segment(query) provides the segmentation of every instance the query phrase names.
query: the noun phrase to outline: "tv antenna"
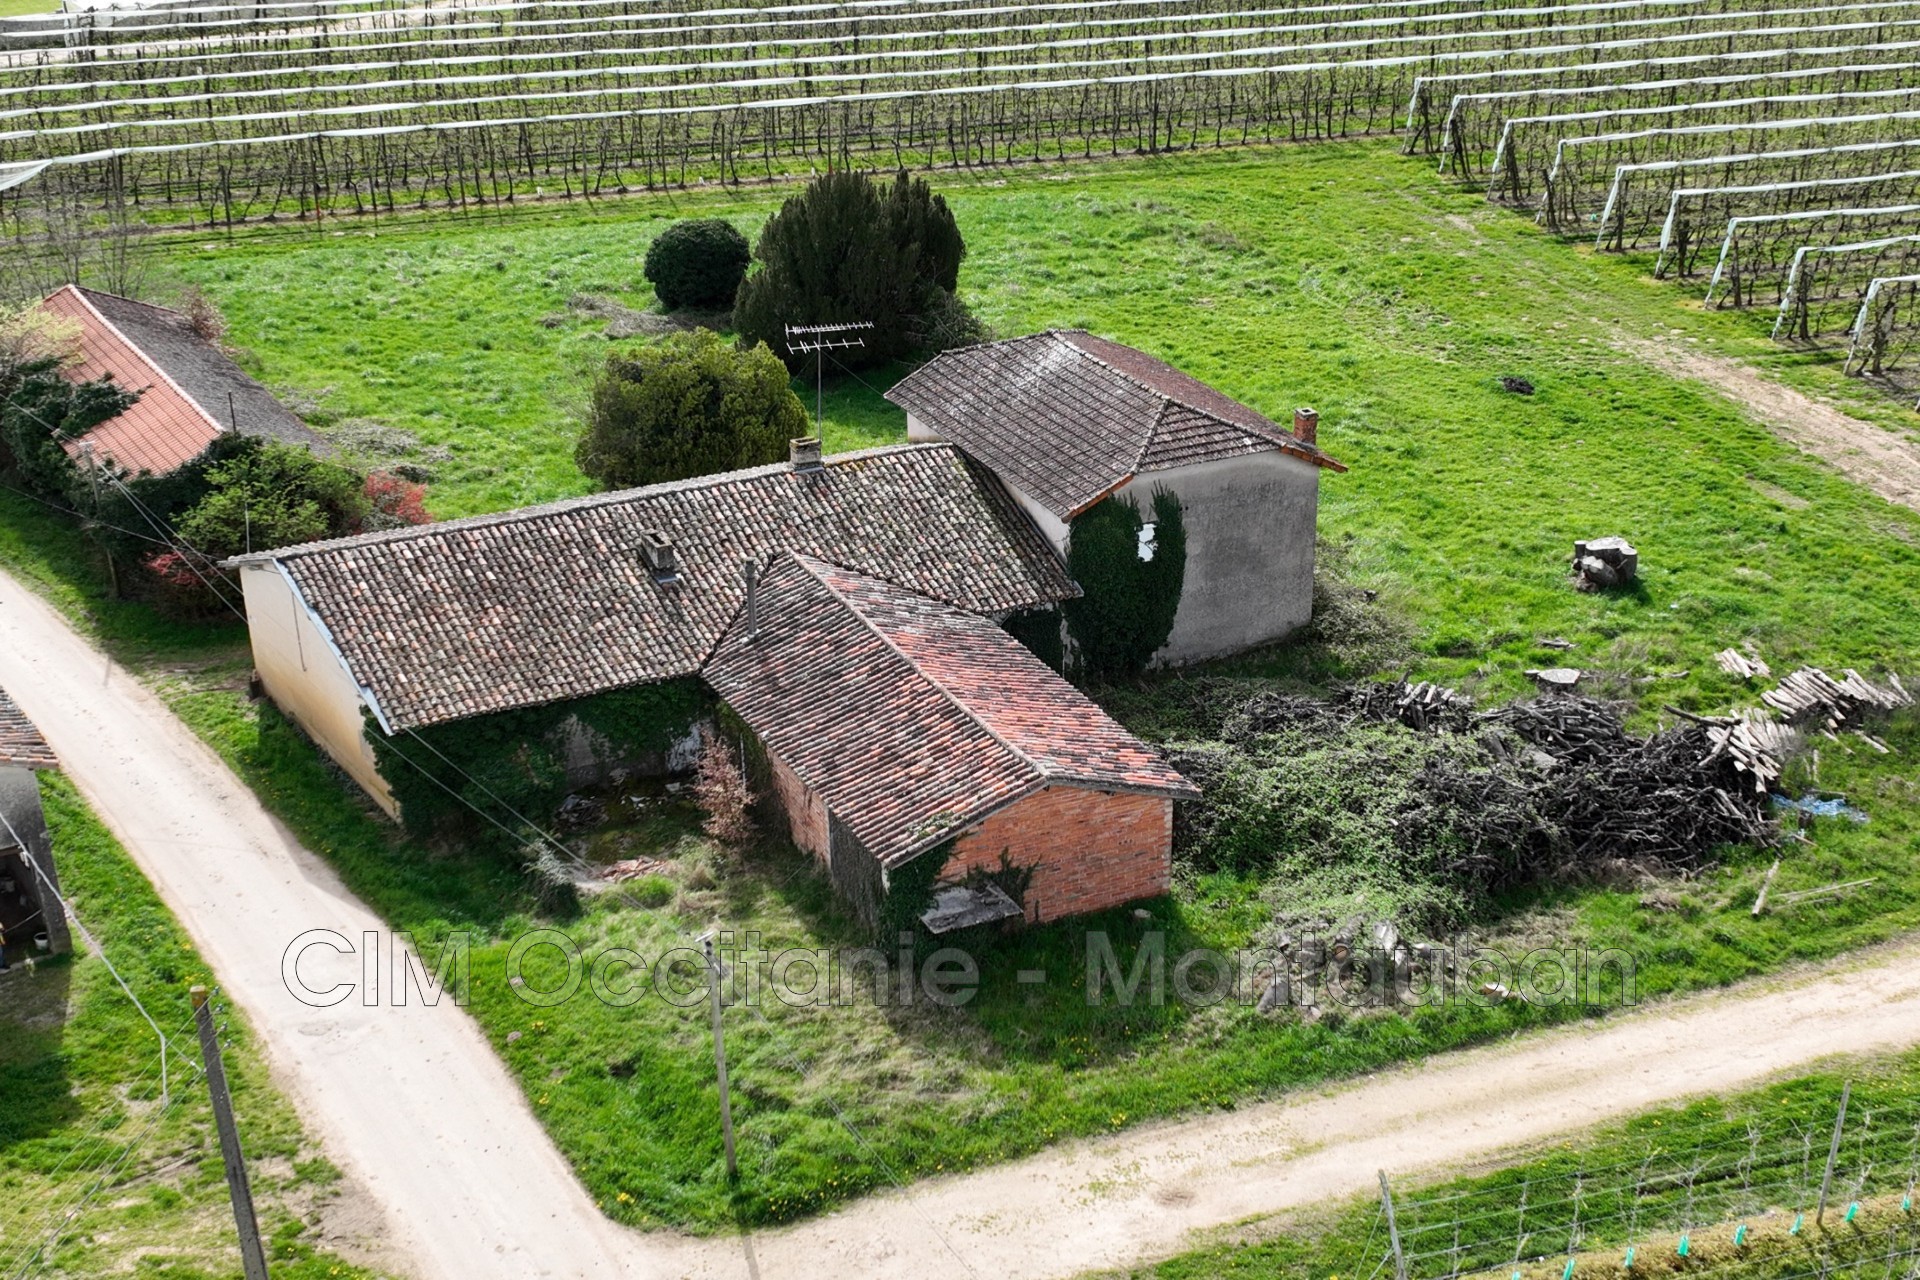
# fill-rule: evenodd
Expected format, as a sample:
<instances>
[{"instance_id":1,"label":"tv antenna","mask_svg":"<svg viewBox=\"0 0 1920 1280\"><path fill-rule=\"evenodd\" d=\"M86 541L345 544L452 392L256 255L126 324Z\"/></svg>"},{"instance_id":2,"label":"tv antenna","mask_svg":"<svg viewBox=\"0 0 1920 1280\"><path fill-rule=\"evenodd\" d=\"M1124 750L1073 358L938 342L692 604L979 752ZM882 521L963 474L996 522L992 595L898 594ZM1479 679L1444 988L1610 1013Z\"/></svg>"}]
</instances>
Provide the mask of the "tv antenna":
<instances>
[{"instance_id":1,"label":"tv antenna","mask_svg":"<svg viewBox=\"0 0 1920 1280\"><path fill-rule=\"evenodd\" d=\"M827 353L836 350L865 348L864 338L852 335L875 328L873 323L864 321L801 326L789 325L785 327L787 349L793 354L814 354L816 358L816 437L821 437L823 426L823 371Z\"/></svg>"}]
</instances>

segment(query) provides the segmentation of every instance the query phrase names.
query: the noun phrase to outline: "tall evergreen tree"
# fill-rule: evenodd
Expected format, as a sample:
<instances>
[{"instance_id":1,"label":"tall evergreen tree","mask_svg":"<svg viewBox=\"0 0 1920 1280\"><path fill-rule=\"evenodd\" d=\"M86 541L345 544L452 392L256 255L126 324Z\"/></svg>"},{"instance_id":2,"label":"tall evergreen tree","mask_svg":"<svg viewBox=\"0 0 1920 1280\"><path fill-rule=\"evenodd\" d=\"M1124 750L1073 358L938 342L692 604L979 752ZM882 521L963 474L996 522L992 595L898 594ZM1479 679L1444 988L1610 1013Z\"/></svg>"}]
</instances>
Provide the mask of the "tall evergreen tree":
<instances>
[{"instance_id":1,"label":"tall evergreen tree","mask_svg":"<svg viewBox=\"0 0 1920 1280\"><path fill-rule=\"evenodd\" d=\"M903 170L889 188L863 174L836 172L818 178L799 195L788 199L764 228L754 254L761 266L741 284L733 318L744 343L766 342L795 371L812 368L813 357L787 351L786 326L870 321L874 326L860 348L842 351L834 358L849 369L875 365L915 351L977 337L980 331L954 293L966 246L945 199L933 194L924 179L912 179Z\"/></svg>"}]
</instances>

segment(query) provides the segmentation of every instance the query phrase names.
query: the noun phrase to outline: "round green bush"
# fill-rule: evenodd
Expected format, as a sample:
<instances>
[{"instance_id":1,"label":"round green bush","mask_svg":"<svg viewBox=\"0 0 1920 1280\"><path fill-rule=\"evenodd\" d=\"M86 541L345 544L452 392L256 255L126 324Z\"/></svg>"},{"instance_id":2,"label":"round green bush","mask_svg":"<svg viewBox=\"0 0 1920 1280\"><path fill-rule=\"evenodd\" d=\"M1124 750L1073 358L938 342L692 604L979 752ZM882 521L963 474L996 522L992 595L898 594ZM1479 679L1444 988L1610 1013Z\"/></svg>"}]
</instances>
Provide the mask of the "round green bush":
<instances>
[{"instance_id":1,"label":"round green bush","mask_svg":"<svg viewBox=\"0 0 1920 1280\"><path fill-rule=\"evenodd\" d=\"M723 220L692 220L675 223L659 235L647 249L643 272L663 306L672 311L684 308L718 309L730 307L751 258L750 248L742 233Z\"/></svg>"}]
</instances>

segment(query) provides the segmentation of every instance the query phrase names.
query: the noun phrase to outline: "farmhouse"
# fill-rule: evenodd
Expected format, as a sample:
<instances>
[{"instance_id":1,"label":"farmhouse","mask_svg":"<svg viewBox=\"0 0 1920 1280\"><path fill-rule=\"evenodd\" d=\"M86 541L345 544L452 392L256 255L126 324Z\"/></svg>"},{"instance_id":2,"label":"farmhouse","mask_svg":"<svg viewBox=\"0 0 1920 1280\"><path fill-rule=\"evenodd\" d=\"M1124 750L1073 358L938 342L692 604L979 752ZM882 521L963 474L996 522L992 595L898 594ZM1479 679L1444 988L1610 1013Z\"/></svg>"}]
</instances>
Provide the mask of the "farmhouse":
<instances>
[{"instance_id":1,"label":"farmhouse","mask_svg":"<svg viewBox=\"0 0 1920 1280\"><path fill-rule=\"evenodd\" d=\"M1074 520L1107 499L1132 499L1145 512L1157 487L1180 497L1187 540L1185 581L1172 633L1156 660L1179 663L1227 654L1282 637L1311 618L1319 476L1322 470L1346 470L1316 445L1317 414L1301 409L1291 432L1160 360L1081 330L1048 332L945 352L899 382L886 396L907 411L910 441L949 440L999 479L1063 556L1069 551Z\"/></svg>"},{"instance_id":2,"label":"farmhouse","mask_svg":"<svg viewBox=\"0 0 1920 1280\"><path fill-rule=\"evenodd\" d=\"M197 334L188 318L178 312L69 284L43 300L42 309L79 325L78 359L63 371L76 383L109 377L120 387L141 392L139 400L124 412L63 447L78 460L90 445L96 458L122 472L165 474L194 459L222 433L235 432L321 449L323 440L213 344Z\"/></svg>"},{"instance_id":3,"label":"farmhouse","mask_svg":"<svg viewBox=\"0 0 1920 1280\"><path fill-rule=\"evenodd\" d=\"M796 842L822 861L853 908L872 923L894 874L911 865L949 883L1008 865L1024 875L1020 904L1002 895L1001 907L1043 921L1165 892L1169 881L1173 801L1198 794L1183 778L1007 632L1013 615L1048 610L1079 594L1064 565L1074 519L1100 502L1161 485L1179 494L1188 531L1186 582L1165 661L1224 653L1279 636L1310 617L1318 472L1340 466L1317 449L1310 412L1292 433L1148 356L1082 333L1051 333L944 354L896 387L914 441L822 460L818 440L797 440L789 462L493 515L237 557L259 677L271 697L391 814L433 746L421 734L455 724L488 741L514 718L503 760L531 733L562 757L571 782L687 756L710 692L724 699L754 736ZM608 719L609 699L676 684L698 691L646 734Z\"/></svg>"},{"instance_id":4,"label":"farmhouse","mask_svg":"<svg viewBox=\"0 0 1920 1280\"><path fill-rule=\"evenodd\" d=\"M765 564L780 550L794 550L879 577L961 609L987 615L1052 604L1075 593L1056 555L996 484L950 445L904 445L820 458L817 441L801 441L784 463L507 512L238 557L258 675L272 699L391 813L398 807L362 726L369 714L384 735L405 742L409 733L658 682L695 678L746 598L743 561ZM618 763L591 741L574 742L584 772Z\"/></svg>"},{"instance_id":5,"label":"farmhouse","mask_svg":"<svg viewBox=\"0 0 1920 1280\"><path fill-rule=\"evenodd\" d=\"M58 895L58 874L40 800L36 771L54 769L58 763L42 736L4 691L0 689L0 969L34 952L63 953L70 949L70 938Z\"/></svg>"}]
</instances>

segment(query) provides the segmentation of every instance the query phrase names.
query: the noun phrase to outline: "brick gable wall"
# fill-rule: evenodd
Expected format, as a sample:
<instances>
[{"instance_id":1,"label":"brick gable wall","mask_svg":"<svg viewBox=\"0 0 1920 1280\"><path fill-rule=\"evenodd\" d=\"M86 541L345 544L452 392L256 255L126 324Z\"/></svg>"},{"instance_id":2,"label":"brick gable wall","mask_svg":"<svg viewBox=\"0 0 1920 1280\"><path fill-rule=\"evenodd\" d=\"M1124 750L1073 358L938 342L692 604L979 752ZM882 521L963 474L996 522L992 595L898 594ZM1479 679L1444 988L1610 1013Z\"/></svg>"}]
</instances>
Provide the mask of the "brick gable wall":
<instances>
[{"instance_id":1,"label":"brick gable wall","mask_svg":"<svg viewBox=\"0 0 1920 1280\"><path fill-rule=\"evenodd\" d=\"M973 868L996 869L1003 849L1015 865L1033 867L1034 876L1026 894L1029 918L1042 922L1103 909L1168 892L1171 872L1172 801L1167 798L1057 786L1043 789L995 813L958 840L941 879L957 879Z\"/></svg>"},{"instance_id":2,"label":"brick gable wall","mask_svg":"<svg viewBox=\"0 0 1920 1280\"><path fill-rule=\"evenodd\" d=\"M787 816L794 843L824 864L828 859L830 847L826 809L823 801L776 755L769 751L768 757L773 787Z\"/></svg>"}]
</instances>

